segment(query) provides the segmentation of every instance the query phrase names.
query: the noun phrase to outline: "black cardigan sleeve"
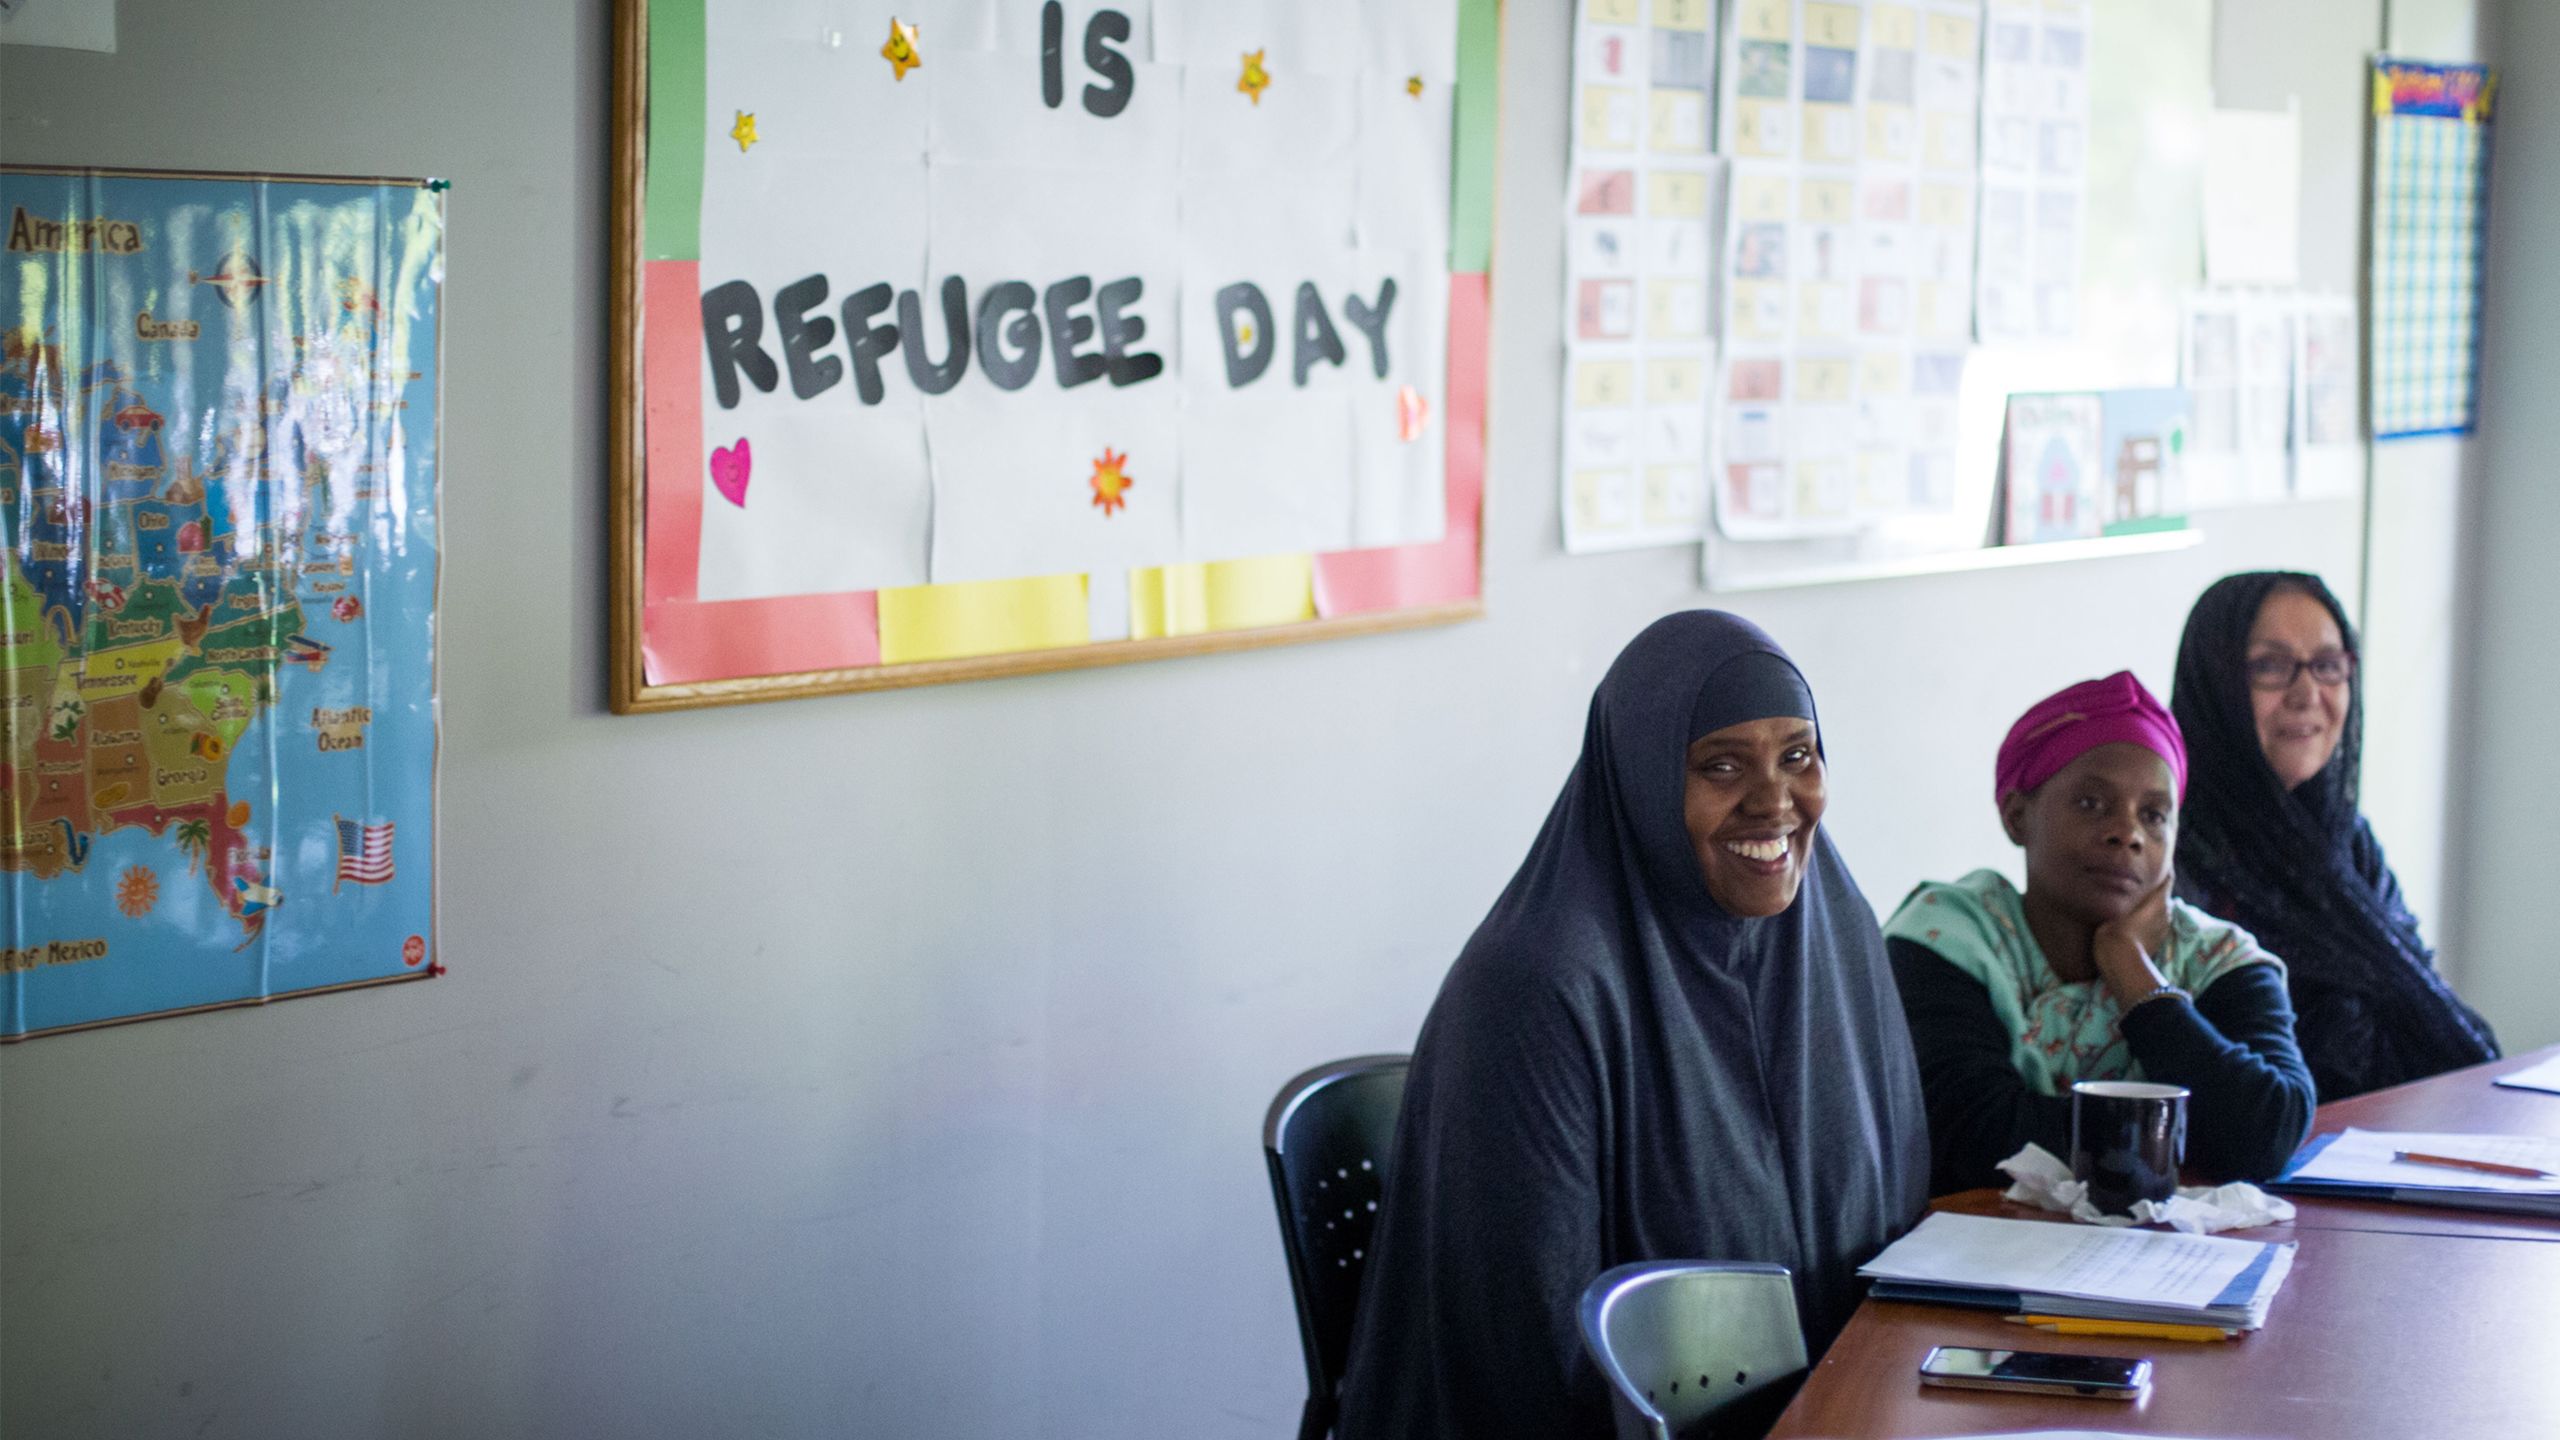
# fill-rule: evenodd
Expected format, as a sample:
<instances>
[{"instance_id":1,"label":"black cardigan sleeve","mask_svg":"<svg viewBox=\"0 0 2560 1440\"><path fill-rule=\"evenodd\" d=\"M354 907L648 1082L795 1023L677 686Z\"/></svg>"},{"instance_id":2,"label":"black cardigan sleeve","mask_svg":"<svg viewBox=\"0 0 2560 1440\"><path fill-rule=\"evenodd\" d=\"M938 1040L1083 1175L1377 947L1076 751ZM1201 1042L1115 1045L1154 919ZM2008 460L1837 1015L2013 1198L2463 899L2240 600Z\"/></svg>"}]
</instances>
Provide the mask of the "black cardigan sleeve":
<instances>
[{"instance_id":1,"label":"black cardigan sleeve","mask_svg":"<svg viewBox=\"0 0 2560 1440\"><path fill-rule=\"evenodd\" d=\"M2307 1133L2316 1099L2312 1078L2295 1041L2295 1021L2283 978L2275 966L2251 963L2224 974L2191 1003L2174 997L2140 1004L2123 1016L2118 1027L2147 1078L2191 1090L2186 1166L2210 1182L2269 1179L2279 1172Z\"/></svg>"},{"instance_id":2,"label":"black cardigan sleeve","mask_svg":"<svg viewBox=\"0 0 2560 1440\"><path fill-rule=\"evenodd\" d=\"M2169 997L2138 1006L2121 1022L2126 1041L2147 1077L2191 1089L2187 1165L2208 1180L2266 1179L2279 1171L2309 1127L2313 1087L2293 1038L2293 1018L2281 978L2272 966L2249 965L2225 975L2193 1003ZM1931 1132L1933 1194L2005 1182L1996 1165L2030 1141L2067 1160L2070 1146L2070 1100L2033 1092L2011 1064L2011 1039L1979 982L1918 942L1893 937L1887 941L1919 1065Z\"/></svg>"},{"instance_id":3,"label":"black cardigan sleeve","mask_svg":"<svg viewBox=\"0 0 2560 1440\"><path fill-rule=\"evenodd\" d=\"M2067 1162L2070 1148L2070 1100L2033 1092L2011 1063L2011 1039L1980 983L1919 942L1893 937L1887 943L1920 1072L1932 1150L1932 1195L2007 1182L1996 1166L2031 1140Z\"/></svg>"}]
</instances>

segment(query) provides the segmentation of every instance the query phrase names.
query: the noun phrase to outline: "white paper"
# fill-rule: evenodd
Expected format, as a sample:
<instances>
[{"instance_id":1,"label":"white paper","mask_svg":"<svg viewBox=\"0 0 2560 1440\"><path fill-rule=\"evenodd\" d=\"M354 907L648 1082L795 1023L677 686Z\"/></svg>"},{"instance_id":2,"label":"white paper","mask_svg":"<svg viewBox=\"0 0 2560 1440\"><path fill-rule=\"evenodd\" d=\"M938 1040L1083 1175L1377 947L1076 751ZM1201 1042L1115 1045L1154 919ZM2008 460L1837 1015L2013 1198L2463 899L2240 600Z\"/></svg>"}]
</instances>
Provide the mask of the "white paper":
<instances>
[{"instance_id":1,"label":"white paper","mask_svg":"<svg viewBox=\"0 0 2560 1440\"><path fill-rule=\"evenodd\" d=\"M1370 27L1355 0L1195 0L1189 4L1167 5L1155 15L1156 59L1189 66L1199 78L1235 85L1246 53L1260 53L1275 92L1308 75L1346 75L1382 62L1363 53ZM1424 0L1424 9L1447 14L1449 45L1443 66L1454 66L1455 0Z\"/></svg>"},{"instance_id":2,"label":"white paper","mask_svg":"<svg viewBox=\"0 0 2560 1440\"><path fill-rule=\"evenodd\" d=\"M115 0L23 0L0 11L0 44L56 47L111 53L116 49Z\"/></svg>"},{"instance_id":3,"label":"white paper","mask_svg":"<svg viewBox=\"0 0 2560 1440\"><path fill-rule=\"evenodd\" d=\"M1347 190L1353 188L1357 153L1364 143L1360 128L1363 88L1385 88L1384 78L1372 72L1292 75L1286 87L1274 82L1255 103L1235 92L1232 75L1223 78L1196 64L1184 70L1181 100L1182 166L1187 173L1252 178L1280 173L1334 176Z\"/></svg>"},{"instance_id":4,"label":"white paper","mask_svg":"<svg viewBox=\"0 0 2560 1440\"><path fill-rule=\"evenodd\" d=\"M1578 13L1573 95L1574 139L1564 204L1567 228L1565 434L1558 485L1566 549L1576 553L1695 541L1705 530L1711 448L1717 214L1724 184L1710 129L1718 61L1711 4L1669 0L1643 12L1625 0L1585 0Z\"/></svg>"},{"instance_id":5,"label":"white paper","mask_svg":"<svg viewBox=\"0 0 2560 1440\"><path fill-rule=\"evenodd\" d=\"M2081 260L2085 245L2091 17L2084 0L2048 0L2040 6L1996 4L1985 18L1980 159L1982 241L1976 287L1976 333L1984 342L2067 341L2077 337Z\"/></svg>"},{"instance_id":6,"label":"white paper","mask_svg":"<svg viewBox=\"0 0 2560 1440\"><path fill-rule=\"evenodd\" d=\"M1129 571L1105 567L1090 571L1086 576L1089 638L1095 643L1128 639L1133 629L1130 596Z\"/></svg>"},{"instance_id":7,"label":"white paper","mask_svg":"<svg viewBox=\"0 0 2560 1440\"><path fill-rule=\"evenodd\" d=\"M1178 396L1167 386L1113 391L1099 384L1070 395L1024 394L932 407L926 416L935 483L931 579L949 583L1128 568L1160 563L1177 547L1185 493ZM1130 482L1115 490L1104 469Z\"/></svg>"},{"instance_id":8,"label":"white paper","mask_svg":"<svg viewBox=\"0 0 2560 1440\"><path fill-rule=\"evenodd\" d=\"M2560 1139L2535 1136L2434 1132L2388 1132L2349 1128L2324 1147L2290 1178L2298 1180L2418 1188L2476 1190L2515 1194L2560 1195L2560 1178L2536 1180L2405 1162L2394 1157L2402 1151L2534 1168L2560 1175Z\"/></svg>"},{"instance_id":9,"label":"white paper","mask_svg":"<svg viewBox=\"0 0 2560 1440\"><path fill-rule=\"evenodd\" d=\"M705 168L699 275L705 293L742 280L756 291L759 347L776 371L770 392L740 373L735 406L721 404L716 366L702 367L702 462L708 472L716 452L747 442L748 465L742 505L705 483L697 593L707 601L860 590L925 582L931 488L920 401L896 352L879 359L881 402L863 404L841 320L846 299L879 284L894 292L922 290L926 275L925 175L919 123L917 155L903 165L828 161L841 185L783 193L784 171L756 163L758 150L710 154ZM798 394L775 309L785 291L815 274L826 284L823 298L800 313L824 340L810 357L826 384L805 398ZM940 310L934 306L928 333L940 342ZM881 195L905 196L901 204L881 205Z\"/></svg>"},{"instance_id":10,"label":"white paper","mask_svg":"<svg viewBox=\"0 0 2560 1440\"><path fill-rule=\"evenodd\" d=\"M878 53L882 38L835 31L776 6L712 6L704 11L705 224L715 217L714 183L755 177L770 185L830 174L842 162L888 165L921 160L924 156L940 67L913 68L902 82L875 83L889 65ZM732 134L741 114L754 118L754 139L743 150Z\"/></svg>"},{"instance_id":11,"label":"white paper","mask_svg":"<svg viewBox=\"0 0 2560 1440\"><path fill-rule=\"evenodd\" d=\"M1429 252L1361 251L1355 264L1366 300L1374 304L1387 277L1399 286L1380 330L1386 350L1386 374L1379 376L1370 341L1346 327L1348 432L1354 458L1352 546L1359 547L1424 543L1441 539L1446 528L1446 428L1448 297Z\"/></svg>"},{"instance_id":12,"label":"white paper","mask_svg":"<svg viewBox=\"0 0 2560 1440\"><path fill-rule=\"evenodd\" d=\"M1086 205L1106 207L1126 189L1169 187L1187 142L1180 70L1131 60L1132 85L1120 111L1107 117L1093 115L1082 101L1089 75L1072 78L1055 109L1046 105L1036 66L1020 56L991 52L937 52L903 84L930 75L930 154L935 162L1108 173L1108 181L1088 181Z\"/></svg>"},{"instance_id":13,"label":"white paper","mask_svg":"<svg viewBox=\"0 0 2560 1440\"><path fill-rule=\"evenodd\" d=\"M2494 1083L2503 1087L2560 1093L2560 1055L2498 1078Z\"/></svg>"},{"instance_id":14,"label":"white paper","mask_svg":"<svg viewBox=\"0 0 2560 1440\"><path fill-rule=\"evenodd\" d=\"M1453 134L1452 100L1447 86L1412 97L1403 87L1371 84L1358 90L1360 122L1357 153L1356 240L1364 246L1416 250L1444 258L1449 246L1451 217L1447 204L1415 204L1417 197L1447 195L1450 186Z\"/></svg>"},{"instance_id":15,"label":"white paper","mask_svg":"<svg viewBox=\"0 0 2560 1440\"><path fill-rule=\"evenodd\" d=\"M2267 1247L2259 1242L2148 1231L2097 1229L2043 1222L1935 1212L1858 1271L1866 1276L2177 1308L2207 1309Z\"/></svg>"},{"instance_id":16,"label":"white paper","mask_svg":"<svg viewBox=\"0 0 2560 1440\"><path fill-rule=\"evenodd\" d=\"M1283 404L1252 396L1191 401L1185 406L1181 430L1184 491L1181 520L1181 558L1200 560L1347 548L1352 544L1354 463L1349 399L1339 390L1293 393Z\"/></svg>"},{"instance_id":17,"label":"white paper","mask_svg":"<svg viewBox=\"0 0 2560 1440\"><path fill-rule=\"evenodd\" d=\"M2203 162L2204 244L2207 280L2213 284L2291 285L2297 281L2301 178L2301 138L2299 116L2296 111L2266 112L2215 109L2208 117Z\"/></svg>"},{"instance_id":18,"label":"white paper","mask_svg":"<svg viewBox=\"0 0 2560 1440\"><path fill-rule=\"evenodd\" d=\"M2296 313L2293 385L2294 493L2298 498L2315 499L2351 496L2363 479L2362 421L2359 406L2359 340L2355 302L2345 296L2302 296Z\"/></svg>"}]
</instances>

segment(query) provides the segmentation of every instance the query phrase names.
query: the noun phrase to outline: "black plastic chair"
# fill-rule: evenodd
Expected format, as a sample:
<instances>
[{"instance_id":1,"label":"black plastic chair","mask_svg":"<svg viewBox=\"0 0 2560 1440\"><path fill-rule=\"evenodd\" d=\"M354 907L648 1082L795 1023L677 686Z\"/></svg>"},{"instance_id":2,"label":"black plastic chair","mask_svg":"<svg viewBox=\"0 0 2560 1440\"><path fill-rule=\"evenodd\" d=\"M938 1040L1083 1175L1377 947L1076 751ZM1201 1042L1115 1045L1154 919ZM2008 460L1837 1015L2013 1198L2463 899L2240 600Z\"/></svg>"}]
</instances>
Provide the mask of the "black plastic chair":
<instances>
[{"instance_id":1,"label":"black plastic chair","mask_svg":"<svg viewBox=\"0 0 2560 1440\"><path fill-rule=\"evenodd\" d=\"M1264 1145L1300 1326L1309 1383L1299 1440L1319 1440L1331 1431L1336 1414L1336 1394L1351 1335L1410 1058L1396 1053L1339 1060L1304 1072L1284 1085L1269 1107L1264 1124Z\"/></svg>"}]
</instances>

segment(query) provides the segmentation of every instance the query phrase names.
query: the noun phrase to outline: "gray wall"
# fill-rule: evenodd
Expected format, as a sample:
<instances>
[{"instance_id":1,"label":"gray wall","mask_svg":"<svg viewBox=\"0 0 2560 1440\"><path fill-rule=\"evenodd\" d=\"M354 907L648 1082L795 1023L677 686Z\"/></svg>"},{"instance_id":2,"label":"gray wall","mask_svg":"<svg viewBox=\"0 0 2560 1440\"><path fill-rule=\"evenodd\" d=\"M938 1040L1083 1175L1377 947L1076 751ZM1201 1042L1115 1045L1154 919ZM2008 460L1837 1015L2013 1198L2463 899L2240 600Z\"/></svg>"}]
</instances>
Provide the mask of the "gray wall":
<instances>
[{"instance_id":1,"label":"gray wall","mask_svg":"<svg viewBox=\"0 0 2560 1440\"><path fill-rule=\"evenodd\" d=\"M2471 992L2484 1003L2510 1047L2560 1040L2560 987L2553 986L2553 949L2547 912L2526 898L2551 894L2553 798L2560 795L2560 752L2552 742L2550 718L2560 701L2560 576L2551 552L2560 535L2560 486L2554 483L2554 455L2560 455L2560 416L2552 405L2551 349L2560 329L2560 266L2554 266L2552 238L2560 221L2560 7L2536 0L2510 0L2493 11L2488 40L2502 72L2496 116L2481 436L2482 477L2469 518L2473 603L2480 620L2470 654L2470 720L2454 750L2464 776L2455 813L2460 914Z\"/></svg>"},{"instance_id":2,"label":"gray wall","mask_svg":"<svg viewBox=\"0 0 2560 1440\"><path fill-rule=\"evenodd\" d=\"M606 7L122 0L118 56L0 50L0 152L14 160L448 175L454 182L448 296L443 947L453 973L433 983L43 1041L0 1054L0 1429L13 1436L975 1435L1261 1437L1291 1433L1302 1376L1255 1131L1275 1084L1313 1060L1407 1045L1442 969L1521 853L1574 749L1588 690L1621 641L1657 613L1699 603L1692 550L1567 560L1557 552L1553 472L1567 5L1514 3L1506 52L1488 558L1492 619L1455 629L1113 670L687 715L615 720L601 710ZM2346 503L2216 516L2199 549L2097 564L1754 596L1741 606L1794 647L1824 699L1836 764L1830 824L1880 902L1922 877L2009 858L1985 797L1992 747L2019 705L2057 684L2128 663L2163 685L2186 604L2222 571L2277 562L2325 569L2354 591L2361 509Z\"/></svg>"}]
</instances>

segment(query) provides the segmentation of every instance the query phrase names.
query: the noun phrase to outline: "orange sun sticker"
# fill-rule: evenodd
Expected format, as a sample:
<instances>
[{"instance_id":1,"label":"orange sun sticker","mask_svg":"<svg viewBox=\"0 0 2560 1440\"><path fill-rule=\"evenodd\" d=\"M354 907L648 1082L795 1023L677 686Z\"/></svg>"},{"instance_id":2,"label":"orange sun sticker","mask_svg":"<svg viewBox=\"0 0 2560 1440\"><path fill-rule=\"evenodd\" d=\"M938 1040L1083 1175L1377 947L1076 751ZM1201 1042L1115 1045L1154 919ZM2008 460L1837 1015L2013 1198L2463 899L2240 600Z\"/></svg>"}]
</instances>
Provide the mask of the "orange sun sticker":
<instances>
[{"instance_id":1,"label":"orange sun sticker","mask_svg":"<svg viewBox=\"0 0 2560 1440\"><path fill-rule=\"evenodd\" d=\"M1134 486L1134 479L1124 469L1128 456L1124 453L1116 452L1106 447L1101 458L1094 462L1090 483L1093 493L1092 504L1107 516L1127 506L1126 492Z\"/></svg>"},{"instance_id":2,"label":"orange sun sticker","mask_svg":"<svg viewBox=\"0 0 2560 1440\"><path fill-rule=\"evenodd\" d=\"M116 903L120 911L129 918L140 918L150 913L156 905L159 888L155 873L140 865L130 865L122 872L116 884Z\"/></svg>"}]
</instances>

